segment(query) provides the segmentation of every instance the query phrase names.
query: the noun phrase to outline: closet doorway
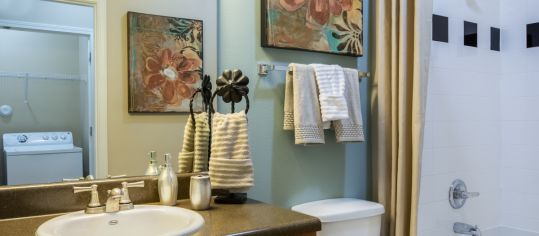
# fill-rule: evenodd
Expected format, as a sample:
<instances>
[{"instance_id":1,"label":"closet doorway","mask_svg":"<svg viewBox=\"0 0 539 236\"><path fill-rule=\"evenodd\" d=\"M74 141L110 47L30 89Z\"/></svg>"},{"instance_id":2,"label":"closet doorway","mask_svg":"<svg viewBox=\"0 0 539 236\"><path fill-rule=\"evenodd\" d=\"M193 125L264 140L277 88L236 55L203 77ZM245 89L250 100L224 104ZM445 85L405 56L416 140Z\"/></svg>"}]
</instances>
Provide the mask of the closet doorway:
<instances>
[{"instance_id":1,"label":"closet doorway","mask_svg":"<svg viewBox=\"0 0 539 236\"><path fill-rule=\"evenodd\" d=\"M94 56L94 15L92 7L81 6L59 3L36 1L34 6L21 4L21 11L11 14L3 14L0 18L0 84L0 106L11 108L11 114L0 116L0 137L7 133L38 133L44 140L61 139L61 135L46 135L50 132L66 132L72 135L73 145L80 148L82 162L76 166L64 166L68 168L80 169L80 175L62 177L69 181L79 177L96 176L95 139L95 88L93 54ZM0 175L0 185L7 183L6 173L11 167L6 165L6 151L0 153L1 162ZM4 141L0 140L1 147Z\"/></svg>"}]
</instances>

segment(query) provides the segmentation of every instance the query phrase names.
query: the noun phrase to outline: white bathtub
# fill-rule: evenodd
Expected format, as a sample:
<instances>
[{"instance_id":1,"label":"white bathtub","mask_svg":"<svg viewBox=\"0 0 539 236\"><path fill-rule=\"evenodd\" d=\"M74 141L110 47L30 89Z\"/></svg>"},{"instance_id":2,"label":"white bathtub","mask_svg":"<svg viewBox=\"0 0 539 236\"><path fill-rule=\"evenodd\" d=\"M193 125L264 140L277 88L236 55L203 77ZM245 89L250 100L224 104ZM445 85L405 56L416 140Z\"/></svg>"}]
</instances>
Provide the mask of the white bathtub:
<instances>
[{"instance_id":1,"label":"white bathtub","mask_svg":"<svg viewBox=\"0 0 539 236\"><path fill-rule=\"evenodd\" d=\"M516 229L505 227L497 227L495 228L489 229L482 232L482 236L539 236L539 233L532 232Z\"/></svg>"}]
</instances>

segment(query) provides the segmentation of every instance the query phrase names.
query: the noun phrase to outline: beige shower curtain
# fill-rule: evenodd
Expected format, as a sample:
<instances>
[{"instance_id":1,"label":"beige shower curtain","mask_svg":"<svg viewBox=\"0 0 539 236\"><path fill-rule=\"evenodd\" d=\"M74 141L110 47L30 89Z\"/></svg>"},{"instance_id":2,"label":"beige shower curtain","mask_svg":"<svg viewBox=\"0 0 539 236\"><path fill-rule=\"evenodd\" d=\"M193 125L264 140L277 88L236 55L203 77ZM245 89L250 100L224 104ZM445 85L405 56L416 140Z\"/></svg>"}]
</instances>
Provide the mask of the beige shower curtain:
<instances>
[{"instance_id":1,"label":"beige shower curtain","mask_svg":"<svg viewBox=\"0 0 539 236\"><path fill-rule=\"evenodd\" d=\"M422 148L427 81L427 74L430 50L432 4L432 0L373 0L374 10L373 26L374 38L374 78L372 84L371 109L373 128L373 152L374 196L376 200L384 205L386 209L383 222L382 236L412 236L417 235L417 211L419 195L420 160Z\"/></svg>"}]
</instances>

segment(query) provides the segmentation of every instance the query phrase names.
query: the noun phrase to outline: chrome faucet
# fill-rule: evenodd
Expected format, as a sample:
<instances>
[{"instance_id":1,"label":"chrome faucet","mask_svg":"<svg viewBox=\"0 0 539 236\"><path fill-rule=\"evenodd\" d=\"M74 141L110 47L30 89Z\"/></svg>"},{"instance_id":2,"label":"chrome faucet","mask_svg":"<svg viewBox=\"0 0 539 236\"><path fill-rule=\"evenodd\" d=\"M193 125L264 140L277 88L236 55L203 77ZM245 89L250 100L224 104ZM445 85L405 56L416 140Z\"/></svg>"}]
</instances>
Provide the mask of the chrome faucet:
<instances>
[{"instance_id":1,"label":"chrome faucet","mask_svg":"<svg viewBox=\"0 0 539 236\"><path fill-rule=\"evenodd\" d=\"M107 213L111 213L125 210L129 210L134 208L133 204L129 196L128 188L133 187L144 187L144 181L140 181L132 183L122 182L122 188L116 188L107 191L108 195L105 205L102 205L99 201L98 191L97 190L98 186L94 184L90 186L86 187L73 187L74 193L87 192L91 192L91 197L90 202L87 206L85 212L87 214L96 214L105 212Z\"/></svg>"},{"instance_id":2,"label":"chrome faucet","mask_svg":"<svg viewBox=\"0 0 539 236\"><path fill-rule=\"evenodd\" d=\"M481 236L481 232L478 226L473 226L468 224L457 222L453 225L454 234L455 233L468 235L475 236Z\"/></svg>"},{"instance_id":3,"label":"chrome faucet","mask_svg":"<svg viewBox=\"0 0 539 236\"><path fill-rule=\"evenodd\" d=\"M467 199L472 198L479 197L481 193L475 192L469 192L468 193L466 184L462 180L458 179L451 184L449 191L449 202L452 208L457 209L459 209L463 207L467 200Z\"/></svg>"},{"instance_id":4,"label":"chrome faucet","mask_svg":"<svg viewBox=\"0 0 539 236\"><path fill-rule=\"evenodd\" d=\"M105 207L105 212L109 213L116 212L120 211L120 199L122 198L123 192L122 190L118 188L115 188L111 190L107 190L108 196Z\"/></svg>"}]
</instances>

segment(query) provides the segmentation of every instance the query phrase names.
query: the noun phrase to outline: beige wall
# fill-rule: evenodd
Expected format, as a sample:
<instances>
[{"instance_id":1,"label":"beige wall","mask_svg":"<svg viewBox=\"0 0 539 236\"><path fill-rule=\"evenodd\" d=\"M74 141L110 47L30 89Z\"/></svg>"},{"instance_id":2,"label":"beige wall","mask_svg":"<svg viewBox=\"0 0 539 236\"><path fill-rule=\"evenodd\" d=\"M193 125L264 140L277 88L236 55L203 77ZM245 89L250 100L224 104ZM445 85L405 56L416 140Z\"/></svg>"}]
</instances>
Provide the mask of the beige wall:
<instances>
[{"instance_id":1,"label":"beige wall","mask_svg":"<svg viewBox=\"0 0 539 236\"><path fill-rule=\"evenodd\" d=\"M176 167L177 163L176 157L181 147L183 136L183 130L187 118L185 114L128 114L127 51L127 22L126 13L130 11L168 16L200 19L204 21L204 71L215 79L217 64L217 0L156 0L152 1L142 0L115 0L107 2L108 91L108 123L109 173L113 175L119 174L138 175L143 174L147 165L146 153L151 150L157 151L159 155L159 162L163 162L162 154L169 151L174 158L172 166Z\"/></svg>"}]
</instances>

